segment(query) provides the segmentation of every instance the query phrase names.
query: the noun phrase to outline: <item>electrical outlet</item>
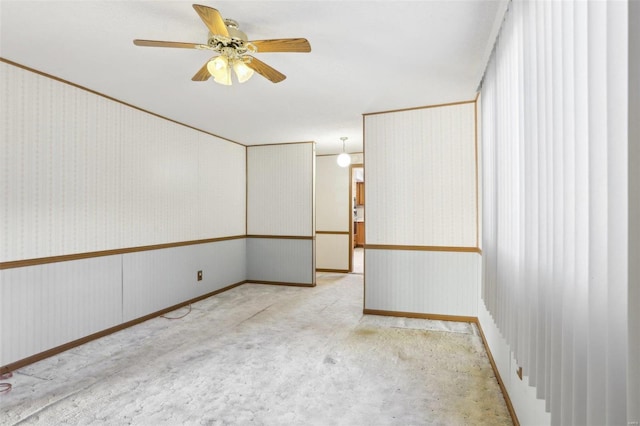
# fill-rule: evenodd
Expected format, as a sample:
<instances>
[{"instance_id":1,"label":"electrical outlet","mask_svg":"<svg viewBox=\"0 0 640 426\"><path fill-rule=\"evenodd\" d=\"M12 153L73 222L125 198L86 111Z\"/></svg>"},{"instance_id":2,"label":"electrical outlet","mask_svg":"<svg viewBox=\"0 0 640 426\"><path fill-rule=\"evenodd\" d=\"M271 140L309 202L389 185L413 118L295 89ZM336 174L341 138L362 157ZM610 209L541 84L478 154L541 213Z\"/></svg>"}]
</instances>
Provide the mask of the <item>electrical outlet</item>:
<instances>
[{"instance_id":1,"label":"electrical outlet","mask_svg":"<svg viewBox=\"0 0 640 426\"><path fill-rule=\"evenodd\" d=\"M201 281L203 278L203 273L200 269L200 271L197 271L197 281Z\"/></svg>"}]
</instances>

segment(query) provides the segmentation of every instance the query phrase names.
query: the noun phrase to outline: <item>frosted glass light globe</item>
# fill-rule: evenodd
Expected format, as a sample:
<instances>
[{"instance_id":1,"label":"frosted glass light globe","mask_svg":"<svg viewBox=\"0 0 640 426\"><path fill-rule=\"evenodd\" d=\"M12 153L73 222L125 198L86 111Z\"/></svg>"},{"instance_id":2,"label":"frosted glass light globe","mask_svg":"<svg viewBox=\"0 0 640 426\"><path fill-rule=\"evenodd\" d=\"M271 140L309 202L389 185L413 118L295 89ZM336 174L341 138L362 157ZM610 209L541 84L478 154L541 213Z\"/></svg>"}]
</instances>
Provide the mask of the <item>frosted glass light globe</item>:
<instances>
[{"instance_id":1,"label":"frosted glass light globe","mask_svg":"<svg viewBox=\"0 0 640 426\"><path fill-rule=\"evenodd\" d=\"M231 75L228 60L225 56L219 56L212 60L207 63L207 69L213 77L215 82L225 85L231 85Z\"/></svg>"},{"instance_id":2,"label":"frosted glass light globe","mask_svg":"<svg viewBox=\"0 0 640 426\"><path fill-rule=\"evenodd\" d=\"M342 152L337 158L337 164L341 167L346 167L351 164L351 159L349 154Z\"/></svg>"}]
</instances>

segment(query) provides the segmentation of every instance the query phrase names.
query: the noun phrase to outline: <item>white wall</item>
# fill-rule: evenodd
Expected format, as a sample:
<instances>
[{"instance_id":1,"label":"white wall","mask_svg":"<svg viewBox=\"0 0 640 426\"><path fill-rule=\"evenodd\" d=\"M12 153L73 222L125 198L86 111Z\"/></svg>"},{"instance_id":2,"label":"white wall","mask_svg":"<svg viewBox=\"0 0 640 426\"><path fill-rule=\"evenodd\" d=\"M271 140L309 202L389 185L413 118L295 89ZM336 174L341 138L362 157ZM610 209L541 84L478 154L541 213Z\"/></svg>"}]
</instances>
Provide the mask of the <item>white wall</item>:
<instances>
[{"instance_id":1,"label":"white wall","mask_svg":"<svg viewBox=\"0 0 640 426\"><path fill-rule=\"evenodd\" d=\"M351 219L351 215L349 203L350 191L349 174L350 170L349 167L341 167L336 164L336 156L316 156L316 231L349 231L349 223Z\"/></svg>"},{"instance_id":2,"label":"white wall","mask_svg":"<svg viewBox=\"0 0 640 426\"><path fill-rule=\"evenodd\" d=\"M315 159L313 142L275 145L253 146L247 148L248 177L247 235L292 236L313 236L314 232L313 222L314 208L313 192L314 166Z\"/></svg>"},{"instance_id":3,"label":"white wall","mask_svg":"<svg viewBox=\"0 0 640 426\"><path fill-rule=\"evenodd\" d=\"M124 322L244 280L246 274L245 216L246 188L246 147L171 122L42 75L0 62L0 87L2 92L0 138L0 318L0 365L5 365ZM214 239L208 243L128 254L130 248ZM77 260L64 256L90 253L103 250L117 250L120 254ZM19 262L59 256L62 262L28 266ZM196 270L204 270L204 281L196 281ZM241 238L225 241L215 239L237 236Z\"/></svg>"},{"instance_id":4,"label":"white wall","mask_svg":"<svg viewBox=\"0 0 640 426\"><path fill-rule=\"evenodd\" d=\"M307 285L315 285L315 180L315 143L304 143L252 146L247 148L248 179L247 190L248 277L252 281Z\"/></svg>"},{"instance_id":5,"label":"white wall","mask_svg":"<svg viewBox=\"0 0 640 426\"><path fill-rule=\"evenodd\" d=\"M476 146L475 123L475 101L456 104L365 115L365 169L366 177L365 286L365 309L465 316L476 316L479 272Z\"/></svg>"},{"instance_id":6,"label":"white wall","mask_svg":"<svg viewBox=\"0 0 640 426\"><path fill-rule=\"evenodd\" d=\"M0 113L3 118L2 130L2 237L0 241L0 262L19 260L244 234L245 176L244 147L168 121L55 80L0 62L3 101L0 105Z\"/></svg>"},{"instance_id":7,"label":"white wall","mask_svg":"<svg viewBox=\"0 0 640 426\"><path fill-rule=\"evenodd\" d=\"M350 209L350 167L339 167L336 162L337 155L329 156L316 156L316 232L320 232L316 237L316 267L319 269L349 271L350 244L350 238L349 233L352 216Z\"/></svg>"},{"instance_id":8,"label":"white wall","mask_svg":"<svg viewBox=\"0 0 640 426\"><path fill-rule=\"evenodd\" d=\"M264 282L278 284L289 284L307 286L315 285L315 269L313 265L314 255L313 251L314 247L313 240L305 239L252 238L247 238L246 244L247 256L247 280L253 282Z\"/></svg>"},{"instance_id":9,"label":"white wall","mask_svg":"<svg viewBox=\"0 0 640 426\"><path fill-rule=\"evenodd\" d=\"M463 104L370 115L365 115L366 223L366 243L371 244L477 247L476 196L475 119L475 102L468 102Z\"/></svg>"}]
</instances>

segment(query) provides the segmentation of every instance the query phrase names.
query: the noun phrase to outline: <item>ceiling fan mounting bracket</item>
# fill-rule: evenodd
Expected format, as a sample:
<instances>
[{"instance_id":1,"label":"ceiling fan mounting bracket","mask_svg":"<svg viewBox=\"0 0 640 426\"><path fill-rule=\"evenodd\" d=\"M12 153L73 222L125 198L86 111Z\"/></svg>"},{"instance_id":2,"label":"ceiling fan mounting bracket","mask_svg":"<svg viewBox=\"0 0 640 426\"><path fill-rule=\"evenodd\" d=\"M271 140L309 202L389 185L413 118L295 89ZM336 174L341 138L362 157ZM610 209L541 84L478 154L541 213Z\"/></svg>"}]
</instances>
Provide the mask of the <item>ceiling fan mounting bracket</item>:
<instances>
[{"instance_id":1,"label":"ceiling fan mounting bracket","mask_svg":"<svg viewBox=\"0 0 640 426\"><path fill-rule=\"evenodd\" d=\"M227 28L231 28L237 30L239 30L239 26L238 22L234 20L229 18L225 18L224 21L224 23Z\"/></svg>"}]
</instances>

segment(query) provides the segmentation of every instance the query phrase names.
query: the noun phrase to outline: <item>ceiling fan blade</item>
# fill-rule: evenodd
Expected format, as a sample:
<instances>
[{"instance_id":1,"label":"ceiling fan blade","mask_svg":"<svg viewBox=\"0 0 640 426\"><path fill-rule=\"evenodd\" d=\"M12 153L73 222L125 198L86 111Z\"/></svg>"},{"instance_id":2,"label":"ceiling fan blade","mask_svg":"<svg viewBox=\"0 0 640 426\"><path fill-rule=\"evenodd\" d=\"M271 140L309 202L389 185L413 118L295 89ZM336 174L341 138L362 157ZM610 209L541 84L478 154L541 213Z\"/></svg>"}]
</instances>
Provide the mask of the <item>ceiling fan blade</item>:
<instances>
[{"instance_id":1,"label":"ceiling fan blade","mask_svg":"<svg viewBox=\"0 0 640 426\"><path fill-rule=\"evenodd\" d=\"M211 76L211 75L208 70L207 67L209 61L207 61L192 78L192 81L207 81Z\"/></svg>"},{"instance_id":2,"label":"ceiling fan blade","mask_svg":"<svg viewBox=\"0 0 640 426\"><path fill-rule=\"evenodd\" d=\"M247 55L252 59L245 64L272 82L277 83L283 81L286 77L286 76L265 63L251 56Z\"/></svg>"},{"instance_id":3,"label":"ceiling fan blade","mask_svg":"<svg viewBox=\"0 0 640 426\"><path fill-rule=\"evenodd\" d=\"M227 28L221 15L216 9L201 5L193 4L193 7L200 17L205 24L213 35L221 35L229 37L229 33Z\"/></svg>"},{"instance_id":4,"label":"ceiling fan blade","mask_svg":"<svg viewBox=\"0 0 640 426\"><path fill-rule=\"evenodd\" d=\"M206 45L196 43L178 42L161 41L151 40L146 40L136 39L132 41L136 46L157 47L164 47L179 48L202 49L208 49L208 46Z\"/></svg>"},{"instance_id":5,"label":"ceiling fan blade","mask_svg":"<svg viewBox=\"0 0 640 426\"><path fill-rule=\"evenodd\" d=\"M268 52L311 52L311 47L307 39L303 38L291 38L289 39L282 39L262 40L250 41L250 43L254 45L259 53Z\"/></svg>"}]
</instances>

